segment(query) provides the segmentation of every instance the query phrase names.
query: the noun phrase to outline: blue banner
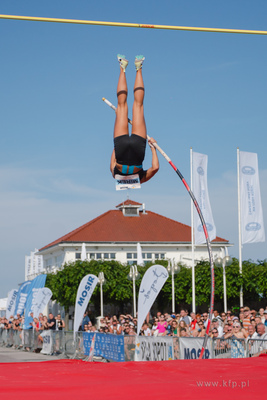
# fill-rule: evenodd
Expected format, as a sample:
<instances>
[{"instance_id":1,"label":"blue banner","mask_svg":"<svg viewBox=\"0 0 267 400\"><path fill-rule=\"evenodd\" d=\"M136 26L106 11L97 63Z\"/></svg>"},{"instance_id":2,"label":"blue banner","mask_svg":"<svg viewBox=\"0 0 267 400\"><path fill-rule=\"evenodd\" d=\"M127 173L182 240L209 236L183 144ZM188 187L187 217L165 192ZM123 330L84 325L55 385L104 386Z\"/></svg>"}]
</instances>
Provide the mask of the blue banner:
<instances>
[{"instance_id":1,"label":"blue banner","mask_svg":"<svg viewBox=\"0 0 267 400\"><path fill-rule=\"evenodd\" d=\"M24 281L26 282L22 283L18 291L15 308L14 315L15 316L18 314L22 315L24 311L31 282L32 281Z\"/></svg>"},{"instance_id":2,"label":"blue banner","mask_svg":"<svg viewBox=\"0 0 267 400\"><path fill-rule=\"evenodd\" d=\"M31 281L29 288L28 296L26 304L25 314L24 329L30 329L32 326L29 324L32 322L32 318L30 314L31 314L33 310L33 306L35 302L35 298L38 292L38 290L44 287L46 279L47 274L41 274L43 275L38 275L35 279Z\"/></svg>"},{"instance_id":3,"label":"blue banner","mask_svg":"<svg viewBox=\"0 0 267 400\"><path fill-rule=\"evenodd\" d=\"M124 352L124 336L120 335L107 334L101 333L96 333L95 343L94 348L94 355L103 357L103 358L119 362L125 361ZM84 354L89 356L92 339L95 333L88 332L84 332L83 334Z\"/></svg>"}]
</instances>

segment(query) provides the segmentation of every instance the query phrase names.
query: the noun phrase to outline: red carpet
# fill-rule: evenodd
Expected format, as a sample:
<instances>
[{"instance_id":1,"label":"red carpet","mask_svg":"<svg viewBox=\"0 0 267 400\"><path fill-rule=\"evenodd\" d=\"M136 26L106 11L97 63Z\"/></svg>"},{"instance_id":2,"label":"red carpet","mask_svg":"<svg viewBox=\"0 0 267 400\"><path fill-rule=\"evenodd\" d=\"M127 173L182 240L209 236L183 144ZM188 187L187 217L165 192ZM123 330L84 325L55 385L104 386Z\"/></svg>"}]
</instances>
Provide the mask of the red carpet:
<instances>
[{"instance_id":1,"label":"red carpet","mask_svg":"<svg viewBox=\"0 0 267 400\"><path fill-rule=\"evenodd\" d=\"M157 362L98 363L91 363L74 360L64 360L33 363L0 363L0 396L1 400L9 399L13 400L30 399L59 399L70 400L86 398L114 400L145 399L173 399L206 399L220 400L231 399L266 399L267 357L245 359L201 360L184 360Z\"/></svg>"}]
</instances>

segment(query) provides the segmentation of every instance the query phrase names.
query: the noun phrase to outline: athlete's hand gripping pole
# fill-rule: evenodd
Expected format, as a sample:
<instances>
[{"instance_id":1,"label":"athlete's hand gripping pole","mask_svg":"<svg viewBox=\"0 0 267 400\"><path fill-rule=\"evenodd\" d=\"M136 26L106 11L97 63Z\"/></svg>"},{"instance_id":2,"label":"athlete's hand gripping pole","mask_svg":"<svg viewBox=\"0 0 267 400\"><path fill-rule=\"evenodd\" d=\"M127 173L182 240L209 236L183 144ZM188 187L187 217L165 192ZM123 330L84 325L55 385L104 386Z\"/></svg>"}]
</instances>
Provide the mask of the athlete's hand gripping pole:
<instances>
[{"instance_id":1,"label":"athlete's hand gripping pole","mask_svg":"<svg viewBox=\"0 0 267 400\"><path fill-rule=\"evenodd\" d=\"M214 277L214 269L213 256L209 237L208 232L204 218L200 208L196 199L194 195L186 181L181 173L164 151L161 149L157 143L153 143L153 146L157 149L173 168L182 181L188 192L192 200L200 218L205 236L209 256L211 272L211 288L210 305L209 318L206 330L204 341L199 358L201 359L203 357L206 346L207 346L208 336L210 328L213 311L214 305L215 280ZM103 97L102 100L108 105L116 112L116 108L113 104ZM133 123L128 117L128 121L131 125ZM147 134L148 141L150 138Z\"/></svg>"}]
</instances>

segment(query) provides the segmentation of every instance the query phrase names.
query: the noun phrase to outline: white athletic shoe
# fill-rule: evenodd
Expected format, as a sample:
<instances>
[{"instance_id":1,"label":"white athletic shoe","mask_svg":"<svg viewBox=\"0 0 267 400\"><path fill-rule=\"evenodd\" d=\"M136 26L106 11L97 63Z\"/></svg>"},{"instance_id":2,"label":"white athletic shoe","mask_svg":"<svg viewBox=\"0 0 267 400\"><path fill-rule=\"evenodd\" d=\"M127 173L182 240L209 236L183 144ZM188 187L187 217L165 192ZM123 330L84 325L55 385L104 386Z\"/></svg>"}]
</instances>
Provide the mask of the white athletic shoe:
<instances>
[{"instance_id":1,"label":"white athletic shoe","mask_svg":"<svg viewBox=\"0 0 267 400\"><path fill-rule=\"evenodd\" d=\"M121 67L125 73L126 68L128 65L128 59L127 61L124 55L122 55L118 54L117 57Z\"/></svg>"},{"instance_id":2,"label":"white athletic shoe","mask_svg":"<svg viewBox=\"0 0 267 400\"><path fill-rule=\"evenodd\" d=\"M137 71L142 68L143 63L145 59L145 57L143 55L139 55L135 57L135 63L136 71Z\"/></svg>"}]
</instances>

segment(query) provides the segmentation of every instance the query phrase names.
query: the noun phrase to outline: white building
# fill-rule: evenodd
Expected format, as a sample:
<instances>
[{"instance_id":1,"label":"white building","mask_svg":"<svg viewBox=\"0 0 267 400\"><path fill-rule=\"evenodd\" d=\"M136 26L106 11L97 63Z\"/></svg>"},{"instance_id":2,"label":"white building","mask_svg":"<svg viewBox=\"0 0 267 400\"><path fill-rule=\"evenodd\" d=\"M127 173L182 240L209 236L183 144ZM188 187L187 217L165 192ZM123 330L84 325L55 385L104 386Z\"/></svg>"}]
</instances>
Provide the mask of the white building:
<instances>
[{"instance_id":1,"label":"white building","mask_svg":"<svg viewBox=\"0 0 267 400\"><path fill-rule=\"evenodd\" d=\"M78 228L41 248L37 254L43 256L43 272L57 271L65 263L72 262L81 258L82 244L86 244L86 258L100 260L115 260L127 264L137 263L137 241L141 244L144 262L172 259L177 263L181 263L192 267L191 227L148 210L140 203L128 200L117 206L115 210L110 210ZM217 237L211 243L214 260L217 257L224 257L226 249L232 245L227 240ZM209 259L206 244L195 246L194 254L195 264L199 261Z\"/></svg>"}]
</instances>

